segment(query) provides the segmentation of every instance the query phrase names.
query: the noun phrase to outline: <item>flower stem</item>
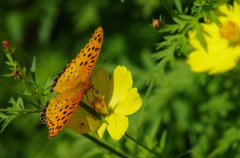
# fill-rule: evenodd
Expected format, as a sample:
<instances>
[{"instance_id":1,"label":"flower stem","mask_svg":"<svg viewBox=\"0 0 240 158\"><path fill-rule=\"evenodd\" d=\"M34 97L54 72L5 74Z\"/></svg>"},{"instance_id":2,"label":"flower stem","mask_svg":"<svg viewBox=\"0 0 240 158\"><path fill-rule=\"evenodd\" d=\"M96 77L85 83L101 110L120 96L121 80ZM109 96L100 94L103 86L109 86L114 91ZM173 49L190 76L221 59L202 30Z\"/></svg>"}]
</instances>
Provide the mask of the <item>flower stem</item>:
<instances>
[{"instance_id":1,"label":"flower stem","mask_svg":"<svg viewBox=\"0 0 240 158\"><path fill-rule=\"evenodd\" d=\"M97 118L107 124L108 124L108 123L103 116L102 116L89 106L86 104L86 103L82 102L81 101L80 106L90 113Z\"/></svg>"},{"instance_id":2,"label":"flower stem","mask_svg":"<svg viewBox=\"0 0 240 158\"><path fill-rule=\"evenodd\" d=\"M37 113L41 112L41 110L35 109L26 109L20 110L22 109L15 109L7 108L5 109L0 109L0 112L16 112L29 113Z\"/></svg>"},{"instance_id":3,"label":"flower stem","mask_svg":"<svg viewBox=\"0 0 240 158\"><path fill-rule=\"evenodd\" d=\"M122 158L130 158L130 156L124 154L116 150L110 146L109 146L106 144L105 144L92 136L88 134L84 134L82 135L98 145L114 154Z\"/></svg>"},{"instance_id":4,"label":"flower stem","mask_svg":"<svg viewBox=\"0 0 240 158\"><path fill-rule=\"evenodd\" d=\"M154 151L151 149L150 149L146 146L142 144L138 141L129 135L130 134L125 133L125 137L136 143L136 145L138 145L142 147L143 148L156 156L158 156L158 153Z\"/></svg>"}]
</instances>

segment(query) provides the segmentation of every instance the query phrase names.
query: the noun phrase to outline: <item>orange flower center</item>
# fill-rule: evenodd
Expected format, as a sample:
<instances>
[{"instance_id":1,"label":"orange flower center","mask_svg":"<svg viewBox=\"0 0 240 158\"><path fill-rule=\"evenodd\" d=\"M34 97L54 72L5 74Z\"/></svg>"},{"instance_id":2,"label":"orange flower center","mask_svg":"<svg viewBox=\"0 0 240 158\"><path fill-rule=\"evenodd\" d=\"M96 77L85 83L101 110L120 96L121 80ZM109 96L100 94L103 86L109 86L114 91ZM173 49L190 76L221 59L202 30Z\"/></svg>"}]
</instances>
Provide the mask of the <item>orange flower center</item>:
<instances>
[{"instance_id":1,"label":"orange flower center","mask_svg":"<svg viewBox=\"0 0 240 158\"><path fill-rule=\"evenodd\" d=\"M109 112L104 99L104 96L99 96L95 97L93 102L93 106L95 110L95 111L104 116L108 115L109 113Z\"/></svg>"},{"instance_id":2,"label":"orange flower center","mask_svg":"<svg viewBox=\"0 0 240 158\"><path fill-rule=\"evenodd\" d=\"M221 37L227 39L229 41L230 41L231 44L236 44L240 42L240 29L239 24L238 26L235 22L229 21L223 24L222 25L219 30Z\"/></svg>"}]
</instances>

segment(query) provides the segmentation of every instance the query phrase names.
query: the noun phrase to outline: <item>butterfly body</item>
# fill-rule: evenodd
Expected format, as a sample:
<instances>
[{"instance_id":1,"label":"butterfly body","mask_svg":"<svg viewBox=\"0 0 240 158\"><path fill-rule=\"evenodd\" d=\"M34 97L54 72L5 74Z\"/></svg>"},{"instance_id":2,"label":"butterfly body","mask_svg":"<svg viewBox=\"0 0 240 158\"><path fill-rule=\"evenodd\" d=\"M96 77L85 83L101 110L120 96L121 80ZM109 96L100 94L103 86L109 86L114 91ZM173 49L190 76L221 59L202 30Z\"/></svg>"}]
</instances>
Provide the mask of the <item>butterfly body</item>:
<instances>
[{"instance_id":1,"label":"butterfly body","mask_svg":"<svg viewBox=\"0 0 240 158\"><path fill-rule=\"evenodd\" d=\"M87 91L93 87L92 83L89 80L99 55L103 40L103 32L102 27L98 27L92 36L89 41L76 57L72 60L58 76L54 81L50 91L59 94L55 98L51 99L46 105L42 111L40 116L42 124L47 124L49 131L49 138L51 138L58 134L65 126L69 120L72 116L83 96Z\"/></svg>"}]
</instances>

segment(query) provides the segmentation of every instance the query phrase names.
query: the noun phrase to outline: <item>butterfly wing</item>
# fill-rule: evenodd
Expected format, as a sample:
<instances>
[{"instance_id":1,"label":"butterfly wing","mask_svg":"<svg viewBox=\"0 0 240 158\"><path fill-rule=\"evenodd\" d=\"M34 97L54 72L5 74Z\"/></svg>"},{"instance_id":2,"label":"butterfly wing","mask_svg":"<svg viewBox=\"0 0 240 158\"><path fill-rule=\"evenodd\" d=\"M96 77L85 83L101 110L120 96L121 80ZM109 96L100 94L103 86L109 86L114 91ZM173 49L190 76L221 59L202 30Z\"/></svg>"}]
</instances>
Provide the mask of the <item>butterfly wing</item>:
<instances>
[{"instance_id":1,"label":"butterfly wing","mask_svg":"<svg viewBox=\"0 0 240 158\"><path fill-rule=\"evenodd\" d=\"M78 106L75 111L73 115L66 126L68 128L69 128L75 132L79 133L84 134L91 132L91 130L89 126L87 118L88 116L93 117L92 114L91 114L82 107L80 106Z\"/></svg>"},{"instance_id":2,"label":"butterfly wing","mask_svg":"<svg viewBox=\"0 0 240 158\"><path fill-rule=\"evenodd\" d=\"M86 82L88 81L93 70L99 55L103 40L103 31L102 27L98 27L93 34L89 41L85 46L80 52L75 59L72 60L66 67L63 72L60 73L58 77L54 80L54 84L52 86L52 91L61 93L68 89L72 89L70 88L76 86L81 82Z\"/></svg>"},{"instance_id":3,"label":"butterfly wing","mask_svg":"<svg viewBox=\"0 0 240 158\"><path fill-rule=\"evenodd\" d=\"M99 55L103 40L103 31L102 27L98 27L86 45L80 52L75 59L72 60L66 67L58 76L54 81L52 86L51 91L59 93L58 96L50 100L45 107L41 113L41 119L42 123L47 124L49 131L49 138L51 138L59 133L65 126L73 114L87 88L89 84L89 79L91 74L93 70Z\"/></svg>"},{"instance_id":4,"label":"butterfly wing","mask_svg":"<svg viewBox=\"0 0 240 158\"><path fill-rule=\"evenodd\" d=\"M71 94L64 93L60 94L56 97L48 102L44 109L42 110L41 115L41 121L43 124L47 124L47 125L49 129L49 138L51 138L58 134L65 126L66 125L73 114L78 105L83 94L83 91Z\"/></svg>"}]
</instances>

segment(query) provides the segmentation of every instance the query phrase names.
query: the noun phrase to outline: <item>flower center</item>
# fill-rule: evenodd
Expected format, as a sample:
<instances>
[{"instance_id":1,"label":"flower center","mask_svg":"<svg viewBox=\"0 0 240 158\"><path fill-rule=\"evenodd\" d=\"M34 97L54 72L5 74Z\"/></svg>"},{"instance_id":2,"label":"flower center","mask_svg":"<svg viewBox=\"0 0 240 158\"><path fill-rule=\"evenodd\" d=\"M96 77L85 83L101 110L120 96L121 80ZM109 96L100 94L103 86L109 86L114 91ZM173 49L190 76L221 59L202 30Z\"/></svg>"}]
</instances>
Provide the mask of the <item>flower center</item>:
<instances>
[{"instance_id":1,"label":"flower center","mask_svg":"<svg viewBox=\"0 0 240 158\"><path fill-rule=\"evenodd\" d=\"M104 100L104 96L96 96L98 97L94 97L93 106L95 110L95 111L104 116L110 115L109 114L109 113L108 109Z\"/></svg>"},{"instance_id":2,"label":"flower center","mask_svg":"<svg viewBox=\"0 0 240 158\"><path fill-rule=\"evenodd\" d=\"M221 37L226 39L232 43L232 44L236 44L240 42L240 28L235 22L229 21L223 24L222 25L219 30Z\"/></svg>"}]
</instances>

